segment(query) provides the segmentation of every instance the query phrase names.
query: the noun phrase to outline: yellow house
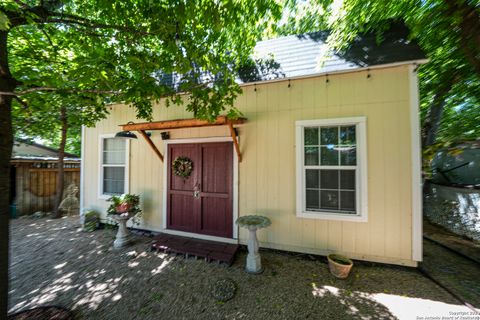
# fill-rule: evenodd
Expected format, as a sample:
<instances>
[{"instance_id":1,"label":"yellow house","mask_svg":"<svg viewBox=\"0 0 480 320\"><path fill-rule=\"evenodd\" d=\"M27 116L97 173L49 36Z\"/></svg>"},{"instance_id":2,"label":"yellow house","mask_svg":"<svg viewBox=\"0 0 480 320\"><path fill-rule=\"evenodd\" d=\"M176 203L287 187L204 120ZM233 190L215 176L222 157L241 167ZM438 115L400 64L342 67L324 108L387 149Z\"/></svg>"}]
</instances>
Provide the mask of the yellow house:
<instances>
[{"instance_id":1,"label":"yellow house","mask_svg":"<svg viewBox=\"0 0 480 320\"><path fill-rule=\"evenodd\" d=\"M140 229L217 241L246 244L248 234L234 223L237 217L252 214L260 214L270 218L272 225L258 232L261 247L323 255L333 252L341 253L355 259L414 266L422 259L422 225L418 86L416 68L425 61L415 44L390 38L379 46L374 41L357 43L343 54L329 54L321 38L312 34L286 37L260 42L255 49L258 55L272 54L275 70L274 75L257 74L241 83L243 93L235 100L235 105L243 114L246 120L230 121L220 116L215 125L193 120L193 116L180 107L166 107L163 101L154 106L154 123L124 125L136 119L135 110L122 104L112 105L110 116L92 128L83 128L81 207L97 210L106 219L107 200L111 194L132 193L140 195L144 213ZM128 130L145 130L152 136L138 139L115 139L115 134L123 129ZM191 167L183 177L179 171L181 165Z\"/></svg>"}]
</instances>

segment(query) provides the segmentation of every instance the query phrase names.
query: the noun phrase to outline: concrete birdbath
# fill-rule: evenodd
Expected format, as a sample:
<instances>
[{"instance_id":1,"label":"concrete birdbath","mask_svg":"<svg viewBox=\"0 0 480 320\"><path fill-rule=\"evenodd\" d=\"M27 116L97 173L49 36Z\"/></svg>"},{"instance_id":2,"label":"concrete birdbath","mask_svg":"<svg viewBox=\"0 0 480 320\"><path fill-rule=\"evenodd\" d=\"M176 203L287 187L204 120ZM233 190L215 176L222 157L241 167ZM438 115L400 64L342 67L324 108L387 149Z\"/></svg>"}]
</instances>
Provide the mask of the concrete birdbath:
<instances>
[{"instance_id":1,"label":"concrete birdbath","mask_svg":"<svg viewBox=\"0 0 480 320\"><path fill-rule=\"evenodd\" d=\"M259 248L256 232L258 229L265 228L271 225L271 222L269 218L263 216L253 215L249 215L247 216L243 216L238 218L236 222L240 227L248 229L249 233L248 244L248 252L246 264L246 270L248 273L257 274L261 273L263 270L261 263L261 259L258 252Z\"/></svg>"}]
</instances>

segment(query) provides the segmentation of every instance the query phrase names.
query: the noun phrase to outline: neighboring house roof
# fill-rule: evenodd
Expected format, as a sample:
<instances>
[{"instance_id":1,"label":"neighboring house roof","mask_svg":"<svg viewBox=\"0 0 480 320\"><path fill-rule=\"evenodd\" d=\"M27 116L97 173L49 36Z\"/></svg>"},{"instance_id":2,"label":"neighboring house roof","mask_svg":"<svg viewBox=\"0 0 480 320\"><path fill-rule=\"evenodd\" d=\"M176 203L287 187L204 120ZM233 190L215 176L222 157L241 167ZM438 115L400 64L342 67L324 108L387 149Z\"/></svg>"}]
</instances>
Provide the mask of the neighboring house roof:
<instances>
[{"instance_id":1,"label":"neighboring house roof","mask_svg":"<svg viewBox=\"0 0 480 320\"><path fill-rule=\"evenodd\" d=\"M36 161L41 161L50 162L48 161L54 162L58 161L58 157L54 157L28 156L12 156L11 161L17 162ZM76 157L65 157L63 162L80 162L81 160L80 158Z\"/></svg>"},{"instance_id":2,"label":"neighboring house roof","mask_svg":"<svg viewBox=\"0 0 480 320\"><path fill-rule=\"evenodd\" d=\"M31 160L36 161L40 160L45 161L49 161L58 160L58 150L53 148L49 147L30 141L22 139L16 139L13 146L12 153L12 160ZM65 153L65 160L70 161L78 161L80 160L75 154Z\"/></svg>"}]
</instances>

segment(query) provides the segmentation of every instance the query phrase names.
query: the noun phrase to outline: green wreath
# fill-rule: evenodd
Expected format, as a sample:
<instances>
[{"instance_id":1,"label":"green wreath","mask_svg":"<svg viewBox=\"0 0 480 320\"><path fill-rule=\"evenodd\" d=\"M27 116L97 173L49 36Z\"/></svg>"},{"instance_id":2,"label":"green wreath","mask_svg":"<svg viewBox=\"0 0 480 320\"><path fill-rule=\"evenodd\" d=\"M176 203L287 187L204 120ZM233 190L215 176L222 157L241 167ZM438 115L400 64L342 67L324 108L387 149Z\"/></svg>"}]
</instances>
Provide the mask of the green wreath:
<instances>
[{"instance_id":1,"label":"green wreath","mask_svg":"<svg viewBox=\"0 0 480 320\"><path fill-rule=\"evenodd\" d=\"M193 164L192 160L187 157L177 157L172 163L173 172L175 175L183 178L186 179L190 176L193 169Z\"/></svg>"}]
</instances>

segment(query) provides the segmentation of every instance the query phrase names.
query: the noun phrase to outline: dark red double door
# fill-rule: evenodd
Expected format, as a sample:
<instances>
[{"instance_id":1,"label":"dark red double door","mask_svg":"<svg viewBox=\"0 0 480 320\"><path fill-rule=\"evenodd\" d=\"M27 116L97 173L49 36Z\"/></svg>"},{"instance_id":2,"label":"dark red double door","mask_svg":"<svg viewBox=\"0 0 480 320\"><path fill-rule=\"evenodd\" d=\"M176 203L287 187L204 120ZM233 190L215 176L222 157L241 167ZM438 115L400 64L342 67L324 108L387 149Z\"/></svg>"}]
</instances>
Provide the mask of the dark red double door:
<instances>
[{"instance_id":1,"label":"dark red double door","mask_svg":"<svg viewBox=\"0 0 480 320\"><path fill-rule=\"evenodd\" d=\"M219 142L217 143L169 144L168 151L167 204L167 228L187 232L223 237L232 238L233 228L233 155L232 142ZM172 162L178 157L187 157L193 161L193 169L190 176L186 179L175 175L172 169Z\"/></svg>"}]
</instances>

